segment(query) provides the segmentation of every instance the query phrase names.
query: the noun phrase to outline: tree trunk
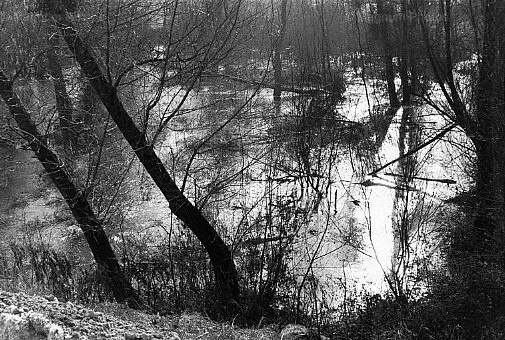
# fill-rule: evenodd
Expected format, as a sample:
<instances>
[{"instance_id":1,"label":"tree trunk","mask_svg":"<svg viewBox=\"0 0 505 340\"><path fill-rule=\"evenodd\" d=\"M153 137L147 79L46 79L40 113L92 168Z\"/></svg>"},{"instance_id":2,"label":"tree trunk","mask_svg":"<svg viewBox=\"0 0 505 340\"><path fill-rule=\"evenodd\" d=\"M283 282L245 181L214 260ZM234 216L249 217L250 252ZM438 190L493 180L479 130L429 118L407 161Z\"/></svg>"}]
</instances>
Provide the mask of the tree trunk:
<instances>
[{"instance_id":1,"label":"tree trunk","mask_svg":"<svg viewBox=\"0 0 505 340\"><path fill-rule=\"evenodd\" d=\"M476 159L475 194L468 205L474 223L456 231L452 244L452 260L451 267L462 282L462 295L467 297L467 304L459 302L465 331L465 338L472 339L485 338L484 329L503 316L503 302L498 300L503 296L501 282L494 281L505 271L505 72L505 23L503 19L505 12L505 2L501 0L486 0L482 2L483 10L483 32L475 32L476 37L482 35L482 48L478 53L480 60L478 67L479 74L470 105L464 105L459 94L453 74L454 62L452 55L454 49L452 33L459 23L453 22L452 15L454 2L450 0L439 0L440 15L443 19L444 49L445 58L436 54L430 38L426 19L421 20L421 28L435 77L452 111L449 115L454 114L454 119L472 141L475 147Z\"/></svg>"},{"instance_id":2,"label":"tree trunk","mask_svg":"<svg viewBox=\"0 0 505 340\"><path fill-rule=\"evenodd\" d=\"M408 15L408 0L401 0L401 9L402 31L401 57L400 64L400 76L402 88L402 106L411 106L411 85L408 73L409 65L409 50L410 27L411 29L410 21Z\"/></svg>"},{"instance_id":3,"label":"tree trunk","mask_svg":"<svg viewBox=\"0 0 505 340\"><path fill-rule=\"evenodd\" d=\"M205 248L210 258L221 300L226 303L225 308L232 308L239 300L239 293L238 274L230 251L220 236L203 215L186 197L177 186L155 152L152 145L148 143L144 135L137 127L125 109L119 98L115 88L109 83L99 67L94 57L64 13L52 18L59 28L70 50L112 118L146 170L169 203L170 209L197 237Z\"/></svg>"},{"instance_id":4,"label":"tree trunk","mask_svg":"<svg viewBox=\"0 0 505 340\"><path fill-rule=\"evenodd\" d=\"M387 88L391 111L396 112L400 106L400 102L396 91L395 80L395 72L393 62L392 46L390 37L391 31L387 19L388 13L384 7L383 0L376 0L377 12L379 22L381 42L383 50L383 56L382 56L385 68L385 77L387 85Z\"/></svg>"},{"instance_id":5,"label":"tree trunk","mask_svg":"<svg viewBox=\"0 0 505 340\"><path fill-rule=\"evenodd\" d=\"M286 31L287 23L287 8L288 0L282 0L280 4L280 8L279 27L277 33L274 40L273 53L273 61L272 65L274 70L274 91L273 95L275 103L280 104L281 97L282 91L282 53Z\"/></svg>"},{"instance_id":6,"label":"tree trunk","mask_svg":"<svg viewBox=\"0 0 505 340\"><path fill-rule=\"evenodd\" d=\"M496 239L495 232L503 233L505 221L505 71L505 36L505 26L503 19L505 8L503 1L487 0L485 8L485 25L484 29L482 57L479 67L479 77L476 92L476 102L477 124L479 131L479 136L474 139L477 155L477 168L476 191L478 202L477 216L474 225L474 235L480 235L475 251L494 254L498 250L503 254L503 250L499 249L492 245L498 244L500 249L504 242Z\"/></svg>"},{"instance_id":7,"label":"tree trunk","mask_svg":"<svg viewBox=\"0 0 505 340\"><path fill-rule=\"evenodd\" d=\"M58 35L53 32L50 32L51 36L49 38L49 48L47 52L47 56L50 75L53 79L55 93L56 109L58 115L63 148L71 154L76 145L76 135L73 127L72 106L70 98L67 92L65 80L63 74L61 65L56 54L58 42Z\"/></svg>"},{"instance_id":8,"label":"tree trunk","mask_svg":"<svg viewBox=\"0 0 505 340\"><path fill-rule=\"evenodd\" d=\"M63 165L56 154L49 149L44 141L44 137L39 134L27 111L13 90L13 84L1 70L0 73L0 94L17 124L23 133L23 136L28 143L40 162L66 202L83 233L85 237L100 271L105 276L108 287L112 292L116 300L121 303L126 302L132 307L136 308L140 306L136 293L122 271L107 237L100 223L83 193L79 190L65 170Z\"/></svg>"},{"instance_id":9,"label":"tree trunk","mask_svg":"<svg viewBox=\"0 0 505 340\"><path fill-rule=\"evenodd\" d=\"M384 58L385 68L385 76L387 85L389 101L390 103L390 107L396 111L400 106L400 102L396 91L395 80L395 74L392 54L389 52L385 52ZM388 49L390 48L385 48Z\"/></svg>"}]
</instances>

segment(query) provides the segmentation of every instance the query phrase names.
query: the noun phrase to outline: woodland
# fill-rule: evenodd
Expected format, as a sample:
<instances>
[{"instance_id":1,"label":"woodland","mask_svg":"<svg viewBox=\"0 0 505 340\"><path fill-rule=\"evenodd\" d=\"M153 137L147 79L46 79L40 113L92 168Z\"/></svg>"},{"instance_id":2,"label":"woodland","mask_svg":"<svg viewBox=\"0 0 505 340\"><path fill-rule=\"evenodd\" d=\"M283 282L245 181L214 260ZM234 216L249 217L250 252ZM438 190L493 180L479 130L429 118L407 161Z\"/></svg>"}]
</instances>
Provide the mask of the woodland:
<instances>
[{"instance_id":1,"label":"woodland","mask_svg":"<svg viewBox=\"0 0 505 340\"><path fill-rule=\"evenodd\" d=\"M1 0L0 5L0 183L3 192L0 201L0 288L13 291L49 292L61 300L88 304L111 301L154 314L169 314L194 311L249 327L294 323L303 324L332 339L505 339L505 19L505 0ZM384 222L375 223L384 212Z\"/></svg>"}]
</instances>

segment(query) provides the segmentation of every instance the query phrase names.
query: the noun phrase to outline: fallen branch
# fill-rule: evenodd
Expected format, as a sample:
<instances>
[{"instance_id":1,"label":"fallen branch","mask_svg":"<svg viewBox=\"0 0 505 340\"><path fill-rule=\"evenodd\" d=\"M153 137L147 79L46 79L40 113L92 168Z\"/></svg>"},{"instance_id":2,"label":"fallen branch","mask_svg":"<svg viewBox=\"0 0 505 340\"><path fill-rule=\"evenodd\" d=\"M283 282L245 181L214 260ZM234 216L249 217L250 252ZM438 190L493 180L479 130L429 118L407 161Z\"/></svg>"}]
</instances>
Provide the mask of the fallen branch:
<instances>
[{"instance_id":1,"label":"fallen branch","mask_svg":"<svg viewBox=\"0 0 505 340\"><path fill-rule=\"evenodd\" d=\"M415 179L425 181L437 182L441 183L450 184L454 184L458 183L454 180L450 179L443 179L429 178L416 176L412 176L412 179ZM404 177L403 175L391 173L385 173L384 175L396 177Z\"/></svg>"},{"instance_id":2,"label":"fallen branch","mask_svg":"<svg viewBox=\"0 0 505 340\"><path fill-rule=\"evenodd\" d=\"M263 82L260 82L239 77L226 74L216 73L203 73L201 76L211 78L223 78L227 79L241 83L255 86L259 86L263 88L275 89L276 85ZM302 88L298 88L293 86L281 86L280 88L282 92L287 92L305 95L326 94L331 94L331 92L326 90L322 88L310 88L306 89Z\"/></svg>"},{"instance_id":3,"label":"fallen branch","mask_svg":"<svg viewBox=\"0 0 505 340\"><path fill-rule=\"evenodd\" d=\"M389 162L368 174L370 176L375 176L377 173L391 165L399 161L416 153L427 146L434 142L438 140L457 126L459 125L455 123L454 123L452 124L451 124L433 137L429 139L425 142L401 156Z\"/></svg>"}]
</instances>

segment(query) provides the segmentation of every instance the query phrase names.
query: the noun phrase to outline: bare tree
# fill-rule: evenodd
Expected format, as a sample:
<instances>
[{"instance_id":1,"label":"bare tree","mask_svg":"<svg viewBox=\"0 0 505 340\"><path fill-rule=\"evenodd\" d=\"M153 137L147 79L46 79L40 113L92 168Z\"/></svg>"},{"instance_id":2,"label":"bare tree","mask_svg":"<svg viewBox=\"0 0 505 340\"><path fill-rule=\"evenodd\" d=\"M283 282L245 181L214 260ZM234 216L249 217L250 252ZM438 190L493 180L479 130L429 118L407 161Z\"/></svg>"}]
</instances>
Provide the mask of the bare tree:
<instances>
[{"instance_id":1,"label":"bare tree","mask_svg":"<svg viewBox=\"0 0 505 340\"><path fill-rule=\"evenodd\" d=\"M59 29L73 56L80 66L110 115L144 167L169 203L171 211L194 233L205 248L210 258L221 299L229 309L239 301L239 293L238 274L230 251L223 240L199 209L194 206L181 191L154 150L153 144L148 142L144 131L138 128L133 120L129 115L118 95L117 89L111 82L110 78L103 72L91 50L86 44L68 17L66 11L57 7L46 12ZM208 53L203 57L209 57Z\"/></svg>"},{"instance_id":2,"label":"bare tree","mask_svg":"<svg viewBox=\"0 0 505 340\"><path fill-rule=\"evenodd\" d=\"M492 266L503 273L505 218L505 108L505 24L503 20L505 13L505 2L498 0L488 0L480 2L469 1L464 3L450 0L442 0L435 6L429 6L422 2L416 2L417 11L426 48L435 79L443 94L444 104L438 104L432 97L427 100L445 116L459 126L473 143L475 155L475 185L468 211L473 223L459 233L453 243L457 263L455 267L456 272L466 279L465 288L477 301L471 303L479 303L486 308L502 308L492 291L476 290L481 278L477 278L485 266ZM487 318L484 311L473 308L466 313L471 321L467 327L470 338L481 338L484 324ZM457 66L462 60L468 67L463 81ZM465 267L465 261L470 261L478 265ZM476 291L484 292L478 297Z\"/></svg>"},{"instance_id":3,"label":"bare tree","mask_svg":"<svg viewBox=\"0 0 505 340\"><path fill-rule=\"evenodd\" d=\"M505 219L505 191L502 184L505 180L505 157L503 157L505 148L505 135L501 132L504 127L504 95L505 66L504 44L505 24L498 18L505 13L504 4L499 1L487 0L483 5L483 32L476 32L476 36L482 36L482 45L476 53L479 59L477 65L478 75L473 89L460 87L455 75L456 71L455 47L457 30L454 29L455 21L463 19L453 17L456 3L450 0L443 0L438 12L443 24L443 47L442 51L435 48L433 40L434 32L430 31L430 24L427 19L435 14L426 7L419 7L419 11L424 11L420 17L421 27L435 78L442 91L450 110L443 110L443 107L438 107L445 115L459 125L473 142L477 158L476 191L476 198L478 205L471 241L464 246L467 250L488 255L497 233L503 227ZM461 90L469 91L474 94L466 97L471 101L465 104ZM468 58L473 57L469 53Z\"/></svg>"},{"instance_id":4,"label":"bare tree","mask_svg":"<svg viewBox=\"0 0 505 340\"><path fill-rule=\"evenodd\" d=\"M84 235L99 269L106 279L107 285L118 302L126 302L134 308L140 307L140 303L134 290L124 274L117 260L99 219L95 215L87 199L85 192L79 190L70 176L66 171L64 165L56 154L50 150L46 142L46 138L39 133L29 114L16 94L13 87L13 81L7 78L6 74L0 70L0 94L21 131L23 137L28 143L56 187L65 200Z\"/></svg>"}]
</instances>

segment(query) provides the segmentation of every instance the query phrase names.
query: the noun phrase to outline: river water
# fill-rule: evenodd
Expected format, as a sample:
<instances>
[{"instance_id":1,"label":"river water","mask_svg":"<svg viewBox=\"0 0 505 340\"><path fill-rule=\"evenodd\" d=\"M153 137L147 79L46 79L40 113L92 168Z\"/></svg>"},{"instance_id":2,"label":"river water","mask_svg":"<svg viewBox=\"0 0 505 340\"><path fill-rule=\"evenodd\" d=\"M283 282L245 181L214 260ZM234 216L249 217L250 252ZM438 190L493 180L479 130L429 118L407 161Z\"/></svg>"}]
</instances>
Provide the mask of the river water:
<instances>
[{"instance_id":1,"label":"river water","mask_svg":"<svg viewBox=\"0 0 505 340\"><path fill-rule=\"evenodd\" d=\"M394 114L380 132L370 133L364 122L380 109L386 99L368 83L368 99L362 82L355 80L347 89L345 101L338 107L339 118L361 124L336 130L320 120L307 120L299 131L299 110L304 104L285 94L280 109L271 103L272 91L262 90L257 93L227 86L203 86L191 92L179 113L169 121L156 146L158 153L188 197L200 207L241 259L250 249L251 244L273 247L280 244L291 251L287 264L298 285L306 286L327 304L335 304L341 299L343 290L385 292L392 285L411 295L421 291L416 275L436 259L437 239L437 221L446 207L445 200L468 188L464 157L459 157L458 146L469 143L458 130L450 131L442 140L423 149L413 157L394 163L372 176L366 175L433 136L448 123L425 106L402 108ZM71 219L61 217L62 201L44 178L41 168L29 151L2 145L0 163L4 194L0 199L2 231L21 238L32 221L41 221L45 238L64 250L73 247L66 236L76 232ZM179 223L172 218L166 201L139 169L130 173L130 204L124 206L123 218L129 234L158 236L157 241L172 235L183 236ZM176 107L185 94L178 88L167 89L170 96L152 111L162 116L167 108ZM255 275L268 278L270 267L264 266ZM238 267L246 268L250 263L239 259ZM360 136L366 136L369 144L359 143ZM81 242L82 252L87 255L85 244Z\"/></svg>"},{"instance_id":2,"label":"river water","mask_svg":"<svg viewBox=\"0 0 505 340\"><path fill-rule=\"evenodd\" d=\"M240 114L235 115L237 108L244 104L251 92L208 86L192 93L183 113L168 124L168 132L158 146L159 153L165 157L168 164L187 163L191 152L196 150L190 169L174 165L172 169L181 187L186 172L185 193L199 206L218 229L236 254L239 267L246 268L250 263L240 260L250 249L249 244L264 244L263 249L281 244L283 237L291 242L289 266L303 292L294 289L294 293L314 294L327 305L334 305L341 301L344 291L382 293L392 289L407 296L421 295L424 288L419 279L423 272L437 264L440 220L450 207L444 201L468 189L469 183L465 168L467 159L461 156L461 146L471 147L463 133L455 129L412 156L394 163L371 176L366 174L399 157L435 135L449 123L427 106L401 108L370 138L365 128L356 128L354 133L329 133L319 120L308 121L318 128L308 127L311 138L296 128L293 120L302 104L286 93L279 111L271 101L271 91L261 90ZM378 88L367 84L370 95L366 98L363 84L356 80L348 88L345 101L338 108L339 118L362 123L383 108L384 96L369 91ZM160 194L153 189L149 200L133 208L129 216L147 230L158 225L170 229L174 227L165 217L167 206ZM255 274L264 279L270 276L272 269L265 265ZM372 139L373 145L353 141L352 136ZM305 154L298 152L305 147L299 143L310 144ZM200 146L209 135L213 137Z\"/></svg>"}]
</instances>

